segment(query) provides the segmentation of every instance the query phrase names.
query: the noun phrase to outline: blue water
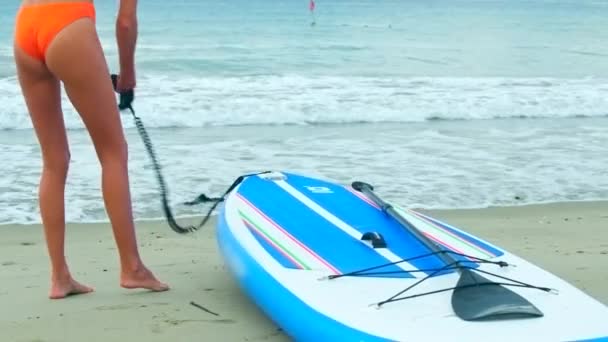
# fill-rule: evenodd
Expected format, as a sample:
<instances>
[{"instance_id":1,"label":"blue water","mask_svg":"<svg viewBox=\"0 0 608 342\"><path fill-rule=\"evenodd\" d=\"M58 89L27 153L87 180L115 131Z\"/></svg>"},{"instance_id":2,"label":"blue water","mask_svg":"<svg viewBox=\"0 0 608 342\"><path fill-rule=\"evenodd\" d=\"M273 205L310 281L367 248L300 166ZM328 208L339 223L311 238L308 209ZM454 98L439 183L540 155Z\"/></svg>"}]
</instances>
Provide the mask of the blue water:
<instances>
[{"instance_id":1,"label":"blue water","mask_svg":"<svg viewBox=\"0 0 608 342\"><path fill-rule=\"evenodd\" d=\"M202 76L298 75L310 76L427 77L604 77L608 69L608 47L604 43L608 37L608 3L604 1L573 0L569 1L503 1L437 0L427 1L401 0L320 0L316 9L316 25L312 28L306 0L226 1L151 1L141 5L141 42L139 55L142 69L152 73L171 72ZM100 7L102 36L111 41L112 6L107 3Z\"/></svg>"},{"instance_id":2,"label":"blue water","mask_svg":"<svg viewBox=\"0 0 608 342\"><path fill-rule=\"evenodd\" d=\"M141 69L151 73L168 72L201 76L299 75L308 76L428 77L605 77L608 70L607 24L608 3L604 1L481 1L459 0L427 1L399 0L319 1L315 11L316 25L312 28L306 0L226 1L151 1L141 6L141 36L140 55ZM100 7L102 35L109 42L113 33L111 27L111 6L105 4Z\"/></svg>"},{"instance_id":3,"label":"blue water","mask_svg":"<svg viewBox=\"0 0 608 342\"><path fill-rule=\"evenodd\" d=\"M140 42L137 63L144 74L215 76L288 75L416 77L604 77L608 69L607 25L608 1L594 0L319 0L315 11L316 25L312 26L307 0L276 0L168 1L153 0L140 3ZM110 61L115 63L114 20L116 1L97 1L99 31ZM14 12L19 1L7 0L0 6L2 27L0 37L8 43Z\"/></svg>"},{"instance_id":4,"label":"blue water","mask_svg":"<svg viewBox=\"0 0 608 342\"><path fill-rule=\"evenodd\" d=\"M608 155L608 0L318 0L314 16L308 11L308 0L150 1L140 2L137 60L138 81L136 108L148 128L152 128L160 157L171 172L174 201L189 199L204 190L220 191L243 171L268 166L310 172L342 180L362 174L384 185L403 188L388 190L409 202L428 207L469 207L563 200L608 199L608 178L602 156ZM37 222L35 195L39 172L39 151L15 77L11 42L13 19L19 1L9 0L0 3L0 136L0 160L10 160L0 167L0 173L13 175L0 181L0 222ZM81 122L64 95L64 108L72 146L73 163L82 166L71 170L68 218L74 221L105 220L97 191L96 160ZM128 116L122 118L130 141L135 209L138 218L159 216L156 187L145 152ZM113 28L117 1L97 1L98 29L111 71L117 71L117 55ZM177 208L178 213L191 213L189 208Z\"/></svg>"}]
</instances>

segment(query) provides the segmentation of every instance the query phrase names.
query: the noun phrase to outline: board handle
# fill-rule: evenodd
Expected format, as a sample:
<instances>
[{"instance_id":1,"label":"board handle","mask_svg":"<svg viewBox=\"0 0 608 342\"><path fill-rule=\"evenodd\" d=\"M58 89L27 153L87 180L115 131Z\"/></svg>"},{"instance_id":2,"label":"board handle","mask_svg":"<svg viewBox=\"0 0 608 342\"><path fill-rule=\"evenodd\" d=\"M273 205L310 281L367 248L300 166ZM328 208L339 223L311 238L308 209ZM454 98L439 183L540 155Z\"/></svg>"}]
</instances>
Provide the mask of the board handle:
<instances>
[{"instance_id":1,"label":"board handle","mask_svg":"<svg viewBox=\"0 0 608 342\"><path fill-rule=\"evenodd\" d=\"M386 248L387 246L386 242L381 234L377 232L367 232L362 235L361 240L366 241L370 241L372 245L373 248Z\"/></svg>"}]
</instances>

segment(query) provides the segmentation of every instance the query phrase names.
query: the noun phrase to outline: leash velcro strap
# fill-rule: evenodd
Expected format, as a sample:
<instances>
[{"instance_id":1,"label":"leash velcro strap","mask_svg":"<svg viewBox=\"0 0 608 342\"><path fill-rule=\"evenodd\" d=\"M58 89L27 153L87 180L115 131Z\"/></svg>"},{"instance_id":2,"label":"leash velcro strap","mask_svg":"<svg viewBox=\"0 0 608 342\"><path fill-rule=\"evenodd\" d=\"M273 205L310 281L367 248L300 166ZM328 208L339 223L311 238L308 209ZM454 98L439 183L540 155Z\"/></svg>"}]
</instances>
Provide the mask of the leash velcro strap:
<instances>
[{"instance_id":1,"label":"leash velcro strap","mask_svg":"<svg viewBox=\"0 0 608 342\"><path fill-rule=\"evenodd\" d=\"M183 204L189 206L193 206L201 203L214 202L220 202L224 200L224 199L219 197L211 198L206 195L204 193L200 195L195 199L191 201L184 202Z\"/></svg>"}]
</instances>

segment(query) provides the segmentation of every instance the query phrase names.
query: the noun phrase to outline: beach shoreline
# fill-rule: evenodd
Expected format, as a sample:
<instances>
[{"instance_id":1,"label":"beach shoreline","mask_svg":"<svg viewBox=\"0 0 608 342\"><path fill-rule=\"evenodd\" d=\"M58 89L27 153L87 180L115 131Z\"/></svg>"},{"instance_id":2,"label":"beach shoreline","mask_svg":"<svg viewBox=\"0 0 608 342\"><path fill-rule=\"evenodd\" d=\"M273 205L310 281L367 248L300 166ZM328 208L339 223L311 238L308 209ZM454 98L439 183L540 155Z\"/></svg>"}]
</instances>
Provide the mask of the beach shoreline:
<instances>
[{"instance_id":1,"label":"beach shoreline","mask_svg":"<svg viewBox=\"0 0 608 342\"><path fill-rule=\"evenodd\" d=\"M181 236L172 231L164 221L146 221L137 222L139 242L143 258L159 277L171 285L171 290L164 293L125 290L118 286L118 261L110 227L107 223L67 224L66 252L75 278L95 287L95 293L54 301L47 299L48 283L48 262L40 225L6 225L0 227L0 279L3 284L0 294L0 305L5 308L0 315L0 330L5 341L104 341L114 338L133 341L190 341L194 340L225 341L289 341L288 337L272 322L241 292L221 259L215 240L215 219L195 234ZM419 210L487 240L559 276L608 306L608 229L608 201L570 202L478 209L436 210ZM184 224L197 222L198 217L180 220Z\"/></svg>"}]
</instances>

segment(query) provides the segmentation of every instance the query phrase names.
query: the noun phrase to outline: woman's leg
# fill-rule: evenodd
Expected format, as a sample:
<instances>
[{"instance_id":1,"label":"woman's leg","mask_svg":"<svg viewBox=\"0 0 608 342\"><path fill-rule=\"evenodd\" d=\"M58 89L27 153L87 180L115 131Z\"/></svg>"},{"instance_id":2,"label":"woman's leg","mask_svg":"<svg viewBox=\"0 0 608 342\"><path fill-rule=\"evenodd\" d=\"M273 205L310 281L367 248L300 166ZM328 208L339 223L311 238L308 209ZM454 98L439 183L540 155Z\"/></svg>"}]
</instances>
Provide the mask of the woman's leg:
<instances>
[{"instance_id":1,"label":"woman's leg","mask_svg":"<svg viewBox=\"0 0 608 342\"><path fill-rule=\"evenodd\" d=\"M80 284L71 278L65 256L64 246L65 228L64 201L65 186L70 158L68 143L64 125L60 94L60 85L58 80L53 76L42 62L27 55L19 47L15 47L14 53L19 81L41 149L43 164L39 190L39 204L44 231L51 263L51 287L49 296L54 299L73 294L92 292L91 288Z\"/></svg>"},{"instance_id":2,"label":"woman's leg","mask_svg":"<svg viewBox=\"0 0 608 342\"><path fill-rule=\"evenodd\" d=\"M105 204L119 251L121 266L121 286L128 288L145 288L157 291L167 290L168 286L158 281L144 265L140 258L135 234L129 185L128 168L128 150L107 65L93 21L87 17L76 21L61 31L49 46L46 53L46 62L51 72L63 82L68 96L81 117L90 134L102 168L102 189Z\"/></svg>"}]
</instances>

